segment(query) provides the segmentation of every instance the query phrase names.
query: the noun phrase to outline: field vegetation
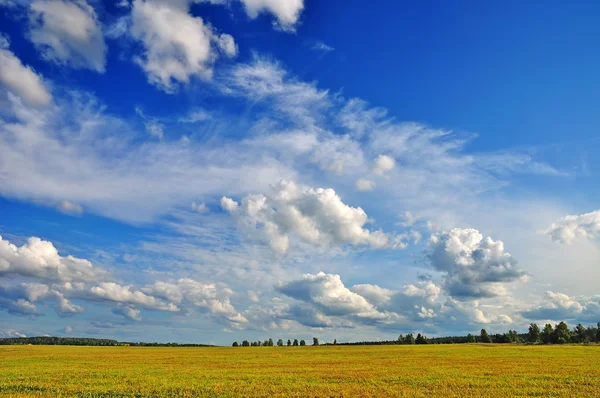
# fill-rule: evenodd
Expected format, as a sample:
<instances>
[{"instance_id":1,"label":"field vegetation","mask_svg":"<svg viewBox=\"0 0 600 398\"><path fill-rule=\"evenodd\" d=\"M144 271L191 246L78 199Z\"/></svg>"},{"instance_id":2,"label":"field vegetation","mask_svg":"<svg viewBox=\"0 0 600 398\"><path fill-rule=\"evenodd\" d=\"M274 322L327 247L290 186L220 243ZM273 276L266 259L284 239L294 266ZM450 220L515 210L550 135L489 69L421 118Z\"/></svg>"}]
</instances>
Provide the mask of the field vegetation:
<instances>
[{"instance_id":1,"label":"field vegetation","mask_svg":"<svg viewBox=\"0 0 600 398\"><path fill-rule=\"evenodd\" d=\"M447 344L421 345L337 346L271 346L249 349L226 347L105 347L8 345L0 347L0 395L15 397L35 396L40 397L70 396L91 397L192 397L196 396L223 397L245 396L252 397L373 397L378 396L423 397L544 397L552 396L600 397L600 345L584 345Z\"/></svg>"}]
</instances>

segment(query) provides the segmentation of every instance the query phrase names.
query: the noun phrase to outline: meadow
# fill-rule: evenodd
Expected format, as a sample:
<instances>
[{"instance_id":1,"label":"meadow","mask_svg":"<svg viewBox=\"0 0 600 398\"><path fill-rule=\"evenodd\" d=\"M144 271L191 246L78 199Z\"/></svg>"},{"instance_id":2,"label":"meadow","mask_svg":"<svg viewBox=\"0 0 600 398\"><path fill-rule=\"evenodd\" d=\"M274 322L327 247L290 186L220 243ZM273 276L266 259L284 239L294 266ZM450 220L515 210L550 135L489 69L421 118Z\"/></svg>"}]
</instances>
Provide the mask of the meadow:
<instances>
[{"instance_id":1,"label":"meadow","mask_svg":"<svg viewBox=\"0 0 600 398\"><path fill-rule=\"evenodd\" d=\"M66 346L0 346L0 396L19 397L35 396L40 397L72 396L89 397L193 397L197 396L218 397L373 397L388 396L411 397L526 397L539 396L600 397L600 346L544 346L464 344L460 345L386 346L350 346L219 348L82 347Z\"/></svg>"}]
</instances>

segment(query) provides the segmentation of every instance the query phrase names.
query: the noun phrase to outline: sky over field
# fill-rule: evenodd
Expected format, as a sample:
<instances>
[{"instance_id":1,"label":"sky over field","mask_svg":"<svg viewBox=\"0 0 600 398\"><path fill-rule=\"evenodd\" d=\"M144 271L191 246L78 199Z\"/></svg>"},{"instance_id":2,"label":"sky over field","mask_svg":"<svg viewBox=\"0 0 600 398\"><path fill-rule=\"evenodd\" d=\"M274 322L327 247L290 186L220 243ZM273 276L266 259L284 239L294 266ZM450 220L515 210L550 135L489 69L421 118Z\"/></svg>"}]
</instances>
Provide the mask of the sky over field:
<instances>
[{"instance_id":1,"label":"sky over field","mask_svg":"<svg viewBox=\"0 0 600 398\"><path fill-rule=\"evenodd\" d=\"M225 344L245 339L296 338L347 341L390 339L408 331L433 336L526 329L529 323L559 322L592 324L600 321L600 131L600 43L599 4L454 2L425 3L295 0L0 0L0 337L46 335Z\"/></svg>"}]
</instances>

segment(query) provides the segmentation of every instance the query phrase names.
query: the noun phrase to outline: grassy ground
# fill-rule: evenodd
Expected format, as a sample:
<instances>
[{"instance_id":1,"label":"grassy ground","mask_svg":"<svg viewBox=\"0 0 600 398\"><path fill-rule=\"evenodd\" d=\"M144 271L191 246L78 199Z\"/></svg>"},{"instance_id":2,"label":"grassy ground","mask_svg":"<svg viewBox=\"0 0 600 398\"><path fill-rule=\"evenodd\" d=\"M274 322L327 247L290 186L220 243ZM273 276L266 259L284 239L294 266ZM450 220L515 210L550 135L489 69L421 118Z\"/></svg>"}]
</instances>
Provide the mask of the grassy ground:
<instances>
[{"instance_id":1,"label":"grassy ground","mask_svg":"<svg viewBox=\"0 0 600 398\"><path fill-rule=\"evenodd\" d=\"M431 345L427 346L382 346L202 348L84 347L50 346L0 346L0 396L80 396L84 397L181 396L225 396L368 397L372 396L429 397L487 397L530 396L600 397L600 346Z\"/></svg>"}]
</instances>

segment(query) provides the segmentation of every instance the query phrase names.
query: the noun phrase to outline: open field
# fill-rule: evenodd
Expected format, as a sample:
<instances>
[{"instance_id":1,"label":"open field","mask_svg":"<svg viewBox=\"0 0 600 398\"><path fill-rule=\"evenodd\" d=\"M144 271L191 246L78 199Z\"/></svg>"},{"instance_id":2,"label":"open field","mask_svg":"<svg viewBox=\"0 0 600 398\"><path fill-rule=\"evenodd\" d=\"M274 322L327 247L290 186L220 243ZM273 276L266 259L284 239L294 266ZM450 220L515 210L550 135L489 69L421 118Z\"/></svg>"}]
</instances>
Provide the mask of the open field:
<instances>
[{"instance_id":1,"label":"open field","mask_svg":"<svg viewBox=\"0 0 600 398\"><path fill-rule=\"evenodd\" d=\"M435 345L423 346L352 346L224 348L75 347L65 346L0 346L0 396L81 396L86 397L107 396L261 396L334 397L338 396L475 397L542 396L600 397L600 346Z\"/></svg>"}]
</instances>

